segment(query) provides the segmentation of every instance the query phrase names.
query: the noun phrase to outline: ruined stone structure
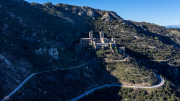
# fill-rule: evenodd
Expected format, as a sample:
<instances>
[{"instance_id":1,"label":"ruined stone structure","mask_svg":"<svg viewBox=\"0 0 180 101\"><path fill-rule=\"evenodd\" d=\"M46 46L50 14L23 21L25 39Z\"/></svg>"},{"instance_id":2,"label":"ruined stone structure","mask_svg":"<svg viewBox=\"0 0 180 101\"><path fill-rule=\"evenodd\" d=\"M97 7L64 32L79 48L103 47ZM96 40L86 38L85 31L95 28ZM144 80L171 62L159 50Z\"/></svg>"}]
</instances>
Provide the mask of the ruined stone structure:
<instances>
[{"instance_id":1,"label":"ruined stone structure","mask_svg":"<svg viewBox=\"0 0 180 101\"><path fill-rule=\"evenodd\" d=\"M82 47L86 47L91 46L95 49L99 49L103 47L104 46L105 47L109 47L111 43L111 47L113 48L117 46L116 43L116 39L115 38L111 38L111 40L106 38L104 38L104 32L103 31L99 32L100 38L93 38L93 31L89 31L89 38L81 38L80 41L80 46Z\"/></svg>"}]
</instances>

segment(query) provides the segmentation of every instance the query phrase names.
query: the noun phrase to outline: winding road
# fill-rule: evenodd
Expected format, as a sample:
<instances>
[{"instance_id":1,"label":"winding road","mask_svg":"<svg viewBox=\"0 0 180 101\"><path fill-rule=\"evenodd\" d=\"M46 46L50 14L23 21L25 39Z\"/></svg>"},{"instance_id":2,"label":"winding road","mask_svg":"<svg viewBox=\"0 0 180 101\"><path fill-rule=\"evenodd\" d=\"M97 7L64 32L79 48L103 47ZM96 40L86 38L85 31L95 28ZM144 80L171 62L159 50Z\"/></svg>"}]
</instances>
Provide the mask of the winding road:
<instances>
[{"instance_id":1,"label":"winding road","mask_svg":"<svg viewBox=\"0 0 180 101\"><path fill-rule=\"evenodd\" d=\"M50 71L46 71L35 73L32 74L28 77L16 88L9 94L2 99L1 101L7 101L4 99L9 99L10 97L11 96L23 86L29 79L35 75L47 72L50 72L60 70L65 70L70 69L79 68L85 66L85 64L75 67L67 68L61 69L57 69Z\"/></svg>"},{"instance_id":2,"label":"winding road","mask_svg":"<svg viewBox=\"0 0 180 101\"><path fill-rule=\"evenodd\" d=\"M156 75L160 81L161 82L157 85L147 87L137 86L132 86L124 85L120 85L108 84L101 86L91 89L80 95L70 100L71 101L75 101L79 99L92 92L98 89L106 87L111 87L111 86L115 87L119 86L117 87L121 86L124 87L137 88L155 88L160 87L165 83L164 79L160 76L156 74Z\"/></svg>"},{"instance_id":3,"label":"winding road","mask_svg":"<svg viewBox=\"0 0 180 101\"><path fill-rule=\"evenodd\" d=\"M83 97L83 96L92 92L96 90L96 89L105 88L103 87L118 86L128 87L135 88L155 88L159 87L163 85L165 81L164 80L162 77L156 74L157 77L159 78L160 82L158 85L151 86L149 87L135 86L121 85L119 85L109 84L97 87L87 91L84 93L70 100L70 101L74 101L79 99ZM16 90L17 92L29 79L35 75L47 72L50 72L60 70L64 70L78 68L85 66L87 63L84 64L76 67L74 67L61 69L57 69L50 71L46 71L35 73L32 74L28 77L16 88L9 94L2 99L1 101L5 101L5 100L10 98L10 96L12 96L15 92L16 94ZM121 61L126 61L126 60L129 56L130 55L126 54L126 58L121 60L115 60L116 62Z\"/></svg>"}]
</instances>

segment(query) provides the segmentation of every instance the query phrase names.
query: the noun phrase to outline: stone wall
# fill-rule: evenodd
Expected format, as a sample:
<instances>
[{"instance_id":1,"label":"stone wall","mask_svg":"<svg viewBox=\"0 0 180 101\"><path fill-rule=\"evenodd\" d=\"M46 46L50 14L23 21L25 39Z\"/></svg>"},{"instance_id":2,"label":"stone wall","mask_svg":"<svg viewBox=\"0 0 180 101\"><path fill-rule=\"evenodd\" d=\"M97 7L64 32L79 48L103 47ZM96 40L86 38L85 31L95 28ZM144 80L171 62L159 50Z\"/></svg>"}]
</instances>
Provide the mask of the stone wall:
<instances>
[{"instance_id":1,"label":"stone wall","mask_svg":"<svg viewBox=\"0 0 180 101\"><path fill-rule=\"evenodd\" d=\"M80 46L83 47L88 47L91 43L92 45L92 41L91 38L81 38L80 41Z\"/></svg>"},{"instance_id":2,"label":"stone wall","mask_svg":"<svg viewBox=\"0 0 180 101\"><path fill-rule=\"evenodd\" d=\"M110 45L107 43L96 43L96 49L99 49L103 47L104 45L104 47L108 47Z\"/></svg>"}]
</instances>

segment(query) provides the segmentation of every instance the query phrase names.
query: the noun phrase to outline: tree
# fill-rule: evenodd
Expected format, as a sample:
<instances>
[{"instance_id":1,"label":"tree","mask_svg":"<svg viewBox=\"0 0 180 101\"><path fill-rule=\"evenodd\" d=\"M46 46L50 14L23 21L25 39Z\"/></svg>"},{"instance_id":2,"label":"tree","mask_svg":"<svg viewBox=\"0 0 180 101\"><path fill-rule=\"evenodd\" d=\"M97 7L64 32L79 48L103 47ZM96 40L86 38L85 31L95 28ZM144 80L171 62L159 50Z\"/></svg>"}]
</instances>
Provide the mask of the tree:
<instances>
[{"instance_id":1,"label":"tree","mask_svg":"<svg viewBox=\"0 0 180 101\"><path fill-rule=\"evenodd\" d=\"M104 51L104 46L102 46L102 51Z\"/></svg>"},{"instance_id":2,"label":"tree","mask_svg":"<svg viewBox=\"0 0 180 101\"><path fill-rule=\"evenodd\" d=\"M134 27L133 30L136 34L137 32L137 31Z\"/></svg>"},{"instance_id":3,"label":"tree","mask_svg":"<svg viewBox=\"0 0 180 101\"><path fill-rule=\"evenodd\" d=\"M110 43L110 49L112 49L112 45Z\"/></svg>"},{"instance_id":4,"label":"tree","mask_svg":"<svg viewBox=\"0 0 180 101\"><path fill-rule=\"evenodd\" d=\"M114 47L115 52L118 53L117 47Z\"/></svg>"},{"instance_id":5,"label":"tree","mask_svg":"<svg viewBox=\"0 0 180 101\"><path fill-rule=\"evenodd\" d=\"M96 53L98 57L98 58L102 58L103 56L103 52L101 51L97 51L97 53Z\"/></svg>"},{"instance_id":6,"label":"tree","mask_svg":"<svg viewBox=\"0 0 180 101\"><path fill-rule=\"evenodd\" d=\"M154 37L155 40L159 40L159 37Z\"/></svg>"}]
</instances>

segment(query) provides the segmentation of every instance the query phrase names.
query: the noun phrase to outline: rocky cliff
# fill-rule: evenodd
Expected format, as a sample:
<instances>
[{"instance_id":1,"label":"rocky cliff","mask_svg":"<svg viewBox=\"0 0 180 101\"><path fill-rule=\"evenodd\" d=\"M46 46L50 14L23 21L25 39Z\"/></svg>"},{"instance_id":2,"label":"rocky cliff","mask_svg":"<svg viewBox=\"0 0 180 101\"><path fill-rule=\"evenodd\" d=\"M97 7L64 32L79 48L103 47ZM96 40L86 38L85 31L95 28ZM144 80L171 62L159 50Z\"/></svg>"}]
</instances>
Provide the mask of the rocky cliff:
<instances>
[{"instance_id":1,"label":"rocky cliff","mask_svg":"<svg viewBox=\"0 0 180 101\"><path fill-rule=\"evenodd\" d=\"M105 21L119 20L123 20L121 17L114 12L112 11L104 11L97 9L92 8L90 7L84 6L80 7L72 5L64 4L58 3L60 4L54 5L60 8L65 9L65 10L80 16L94 19L95 20L99 17Z\"/></svg>"}]
</instances>

